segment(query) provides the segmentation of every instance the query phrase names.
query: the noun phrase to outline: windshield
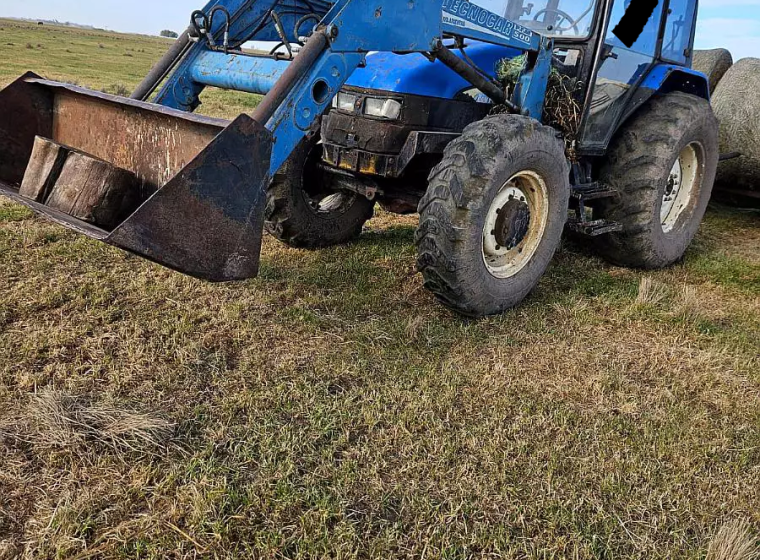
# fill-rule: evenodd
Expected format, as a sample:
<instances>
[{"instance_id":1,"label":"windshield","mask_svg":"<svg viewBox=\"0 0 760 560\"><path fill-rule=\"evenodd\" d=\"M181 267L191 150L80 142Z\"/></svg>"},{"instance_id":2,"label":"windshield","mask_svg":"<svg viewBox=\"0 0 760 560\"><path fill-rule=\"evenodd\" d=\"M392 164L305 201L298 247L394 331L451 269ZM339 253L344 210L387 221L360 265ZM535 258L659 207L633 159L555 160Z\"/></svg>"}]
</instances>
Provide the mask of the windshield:
<instances>
[{"instance_id":1,"label":"windshield","mask_svg":"<svg viewBox=\"0 0 760 560\"><path fill-rule=\"evenodd\" d=\"M495 13L502 15L507 19L516 22L545 36L569 38L584 38L590 35L595 10L598 0L534 0L533 2L526 0L472 0L476 4Z\"/></svg>"}]
</instances>

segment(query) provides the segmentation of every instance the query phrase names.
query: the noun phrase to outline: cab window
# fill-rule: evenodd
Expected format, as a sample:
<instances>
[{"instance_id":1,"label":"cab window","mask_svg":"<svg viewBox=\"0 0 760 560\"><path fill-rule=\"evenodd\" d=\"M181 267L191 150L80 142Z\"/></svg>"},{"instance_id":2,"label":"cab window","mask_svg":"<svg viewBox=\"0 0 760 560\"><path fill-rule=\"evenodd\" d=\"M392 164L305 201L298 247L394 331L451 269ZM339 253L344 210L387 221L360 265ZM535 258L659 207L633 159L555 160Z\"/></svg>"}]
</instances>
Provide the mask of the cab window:
<instances>
[{"instance_id":1,"label":"cab window","mask_svg":"<svg viewBox=\"0 0 760 560\"><path fill-rule=\"evenodd\" d=\"M567 38L584 38L590 35L598 2L594 0L532 0L526 2L522 0L509 0L503 14L506 19L516 22L544 36Z\"/></svg>"},{"instance_id":2,"label":"cab window","mask_svg":"<svg viewBox=\"0 0 760 560\"><path fill-rule=\"evenodd\" d=\"M662 58L680 64L686 64L690 57L691 38L696 9L696 0L670 0L669 9L667 15L662 51Z\"/></svg>"},{"instance_id":3,"label":"cab window","mask_svg":"<svg viewBox=\"0 0 760 560\"><path fill-rule=\"evenodd\" d=\"M622 43L613 33L614 29L623 17L630 4L630 0L616 0L614 3L606 38L606 43L613 47L623 49L641 54L652 55L656 52L658 36L662 17L662 6L664 0L660 0L652 15L647 22L641 34L635 43L629 48Z\"/></svg>"}]
</instances>

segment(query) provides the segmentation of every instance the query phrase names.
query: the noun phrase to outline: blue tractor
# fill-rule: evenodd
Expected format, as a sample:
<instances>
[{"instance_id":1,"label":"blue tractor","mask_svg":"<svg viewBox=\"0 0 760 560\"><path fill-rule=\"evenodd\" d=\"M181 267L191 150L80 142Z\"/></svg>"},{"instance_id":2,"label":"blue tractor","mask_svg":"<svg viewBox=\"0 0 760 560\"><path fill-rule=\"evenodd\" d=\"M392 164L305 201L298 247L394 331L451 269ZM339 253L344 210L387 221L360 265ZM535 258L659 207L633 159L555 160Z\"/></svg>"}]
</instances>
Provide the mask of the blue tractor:
<instances>
[{"instance_id":1,"label":"blue tractor","mask_svg":"<svg viewBox=\"0 0 760 560\"><path fill-rule=\"evenodd\" d=\"M618 31L634 19L630 0L484 0L479 4L457 0L217 0L192 14L191 24L128 100L27 74L0 93L0 192L61 224L184 273L212 281L239 280L257 275L263 229L290 246L316 248L346 242L358 236L377 204L394 213L419 213L418 266L427 288L451 309L468 316L494 315L518 304L533 290L548 267L566 228L586 239L602 256L621 266L661 268L680 260L696 233L710 197L718 162L718 125L710 107L707 77L690 69L697 7L697 0L660 0L631 37ZM123 211L123 218L109 225L65 212L41 196L25 194L24 184L55 165L40 164L39 139L89 155L139 178L139 193ZM207 86L265 95L253 113L228 122L194 115ZM547 110L556 99L556 84L567 84L563 120ZM249 50L250 41L276 41L279 45L268 54ZM508 81L498 69L518 68Z\"/></svg>"}]
</instances>

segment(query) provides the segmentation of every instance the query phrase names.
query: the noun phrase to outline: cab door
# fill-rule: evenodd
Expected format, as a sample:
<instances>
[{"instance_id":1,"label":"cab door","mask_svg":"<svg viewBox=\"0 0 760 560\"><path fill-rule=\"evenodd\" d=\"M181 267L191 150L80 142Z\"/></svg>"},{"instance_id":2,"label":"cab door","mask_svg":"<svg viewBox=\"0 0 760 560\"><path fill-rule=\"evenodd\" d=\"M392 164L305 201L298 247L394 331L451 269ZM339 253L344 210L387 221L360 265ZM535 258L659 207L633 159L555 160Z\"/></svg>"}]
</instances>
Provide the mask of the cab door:
<instances>
[{"instance_id":1,"label":"cab door","mask_svg":"<svg viewBox=\"0 0 760 560\"><path fill-rule=\"evenodd\" d=\"M588 153L600 153L605 150L626 107L629 95L651 67L657 55L663 15L663 6L668 0L660 0L638 39L630 48L625 45L613 34L613 30L622 18L631 0L612 0L611 13L604 35L599 69L594 81L593 87L579 138L581 151Z\"/></svg>"}]
</instances>

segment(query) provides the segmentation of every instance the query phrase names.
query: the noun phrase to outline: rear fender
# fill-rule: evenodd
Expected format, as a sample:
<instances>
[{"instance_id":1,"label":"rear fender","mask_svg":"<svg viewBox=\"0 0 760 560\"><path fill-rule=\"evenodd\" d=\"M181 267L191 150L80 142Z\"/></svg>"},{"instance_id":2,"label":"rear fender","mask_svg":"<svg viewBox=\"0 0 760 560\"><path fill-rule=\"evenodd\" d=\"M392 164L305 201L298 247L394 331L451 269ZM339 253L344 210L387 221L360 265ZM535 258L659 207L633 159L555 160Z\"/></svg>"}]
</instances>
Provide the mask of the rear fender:
<instances>
[{"instance_id":1,"label":"rear fender","mask_svg":"<svg viewBox=\"0 0 760 560\"><path fill-rule=\"evenodd\" d=\"M709 101L710 95L708 79L705 75L695 70L669 64L658 64L651 69L630 99L620 123L621 126L640 107L656 94L665 94L677 91L691 94Z\"/></svg>"}]
</instances>

